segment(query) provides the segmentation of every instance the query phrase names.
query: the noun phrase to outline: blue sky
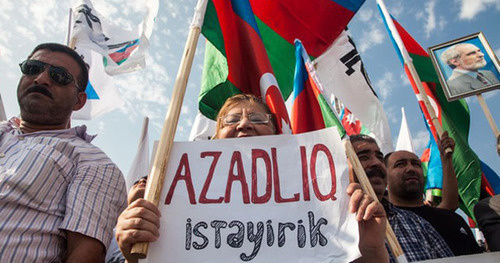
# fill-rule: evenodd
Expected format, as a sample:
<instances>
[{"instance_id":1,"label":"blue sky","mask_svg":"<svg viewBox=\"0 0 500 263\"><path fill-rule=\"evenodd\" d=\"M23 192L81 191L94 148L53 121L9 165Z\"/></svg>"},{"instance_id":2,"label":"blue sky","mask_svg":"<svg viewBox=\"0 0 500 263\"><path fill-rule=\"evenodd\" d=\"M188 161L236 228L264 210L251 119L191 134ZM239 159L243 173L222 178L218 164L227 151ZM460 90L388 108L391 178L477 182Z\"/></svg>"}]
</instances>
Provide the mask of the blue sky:
<instances>
[{"instance_id":1,"label":"blue sky","mask_svg":"<svg viewBox=\"0 0 500 263\"><path fill-rule=\"evenodd\" d=\"M74 125L86 123L91 134L99 134L93 143L102 148L121 169L126 174L134 157L144 116L150 116L150 140L159 138L187 35L195 4L194 0L165 0L160 2L160 8L151 40L151 47L146 69L132 73L115 76L115 82L125 102L123 107L90 121L73 121ZM428 137L416 99L376 8L375 0L367 0L349 25L350 31L365 64L367 72L388 116L395 145L401 120L401 107L405 107L408 122L418 154L422 152ZM2 77L0 92L8 117L20 114L16 97L17 83L21 75L17 64L25 59L35 45L42 42L54 42L65 43L69 8L77 5L79 0L30 0L0 0L0 34L0 70ZM483 32L496 54L500 54L500 36L497 31L500 20L500 0L419 0L385 0L388 10L424 48L477 32ZM467 98L471 114L470 144L477 154L498 173L500 169L499 157L495 149L495 139L476 98ZM204 51L204 37L200 38L182 109L175 140L187 140L197 109L197 100L200 84ZM102 14L119 25L130 28L140 23L144 11L141 7L141 0L93 0L94 7ZM499 94L498 90L483 94L497 124L500 111Z\"/></svg>"}]
</instances>

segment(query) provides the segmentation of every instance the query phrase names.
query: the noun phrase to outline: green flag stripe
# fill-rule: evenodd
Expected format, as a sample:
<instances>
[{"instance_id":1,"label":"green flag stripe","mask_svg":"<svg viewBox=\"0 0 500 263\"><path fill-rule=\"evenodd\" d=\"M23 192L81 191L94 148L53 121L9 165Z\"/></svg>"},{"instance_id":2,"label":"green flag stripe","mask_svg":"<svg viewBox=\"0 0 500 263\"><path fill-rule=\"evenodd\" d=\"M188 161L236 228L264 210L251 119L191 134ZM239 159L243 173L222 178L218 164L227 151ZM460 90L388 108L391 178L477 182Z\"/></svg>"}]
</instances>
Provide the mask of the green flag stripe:
<instances>
[{"instance_id":1,"label":"green flag stripe","mask_svg":"<svg viewBox=\"0 0 500 263\"><path fill-rule=\"evenodd\" d=\"M341 138L343 138L346 133L345 129L343 127L340 122L340 121L332 110L330 105L324 98L321 94L317 97L325 124L325 127L333 127L333 126L337 127L337 129Z\"/></svg>"},{"instance_id":2,"label":"green flag stripe","mask_svg":"<svg viewBox=\"0 0 500 263\"><path fill-rule=\"evenodd\" d=\"M470 115L468 107L464 99L448 102L440 84L437 74L431 61L430 57L410 54L418 74L422 81L435 84L434 94L441 107L441 117L443 130L449 131L449 136L455 140L455 148L453 158L453 163L458 183L459 193L461 200L460 207L467 215L473 218L473 207L478 200L480 195L481 181L481 169L478 157L470 147L468 143L469 130L470 126Z\"/></svg>"},{"instance_id":3,"label":"green flag stripe","mask_svg":"<svg viewBox=\"0 0 500 263\"><path fill-rule=\"evenodd\" d=\"M227 62L225 59L225 48L222 33L213 1L208 1L202 32L210 43L207 43L201 90L199 97L199 109L207 117L214 119L218 111L228 97L241 92L233 84L226 80L228 75ZM255 17L260 33L276 78L284 99L288 98L293 90L293 74L295 66L295 49L293 43L288 42L260 19ZM213 48L217 49L220 52L214 52ZM211 59L210 56L216 56Z\"/></svg>"}]
</instances>

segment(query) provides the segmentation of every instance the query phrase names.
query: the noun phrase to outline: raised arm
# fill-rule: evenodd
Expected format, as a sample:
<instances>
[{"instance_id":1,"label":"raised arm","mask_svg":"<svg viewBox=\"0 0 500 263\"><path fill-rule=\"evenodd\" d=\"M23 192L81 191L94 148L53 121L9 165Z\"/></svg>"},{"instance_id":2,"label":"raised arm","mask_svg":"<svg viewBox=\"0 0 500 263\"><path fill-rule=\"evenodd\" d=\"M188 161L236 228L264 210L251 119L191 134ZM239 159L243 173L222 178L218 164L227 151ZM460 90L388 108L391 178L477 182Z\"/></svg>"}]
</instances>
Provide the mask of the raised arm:
<instances>
[{"instance_id":1,"label":"raised arm","mask_svg":"<svg viewBox=\"0 0 500 263\"><path fill-rule=\"evenodd\" d=\"M440 203L437 207L443 209L454 211L458 208L459 204L458 184L454 168L452 163L452 159L455 146L455 142L452 138L448 136L448 132L446 130L438 142L443 171L442 199ZM452 151L447 153L444 150L448 148L452 149Z\"/></svg>"}]
</instances>

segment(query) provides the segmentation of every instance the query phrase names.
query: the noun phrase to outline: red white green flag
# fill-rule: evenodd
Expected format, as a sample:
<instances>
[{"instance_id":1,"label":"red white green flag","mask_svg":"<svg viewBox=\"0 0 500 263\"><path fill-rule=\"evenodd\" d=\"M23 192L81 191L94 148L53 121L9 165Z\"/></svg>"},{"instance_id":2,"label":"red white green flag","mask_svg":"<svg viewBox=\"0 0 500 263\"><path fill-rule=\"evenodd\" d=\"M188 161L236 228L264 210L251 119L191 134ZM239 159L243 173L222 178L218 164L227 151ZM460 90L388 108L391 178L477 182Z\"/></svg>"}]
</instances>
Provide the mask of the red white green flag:
<instances>
[{"instance_id":1,"label":"red white green flag","mask_svg":"<svg viewBox=\"0 0 500 263\"><path fill-rule=\"evenodd\" d=\"M405 63L411 59L422 82L424 89L432 104L443 130L448 131L449 135L455 140L455 150L453 156L453 164L457 177L462 210L467 213L470 217L473 217L473 207L480 198L482 172L479 158L469 146L468 139L470 120L469 109L464 99L452 102L448 102L443 92L429 56L426 52L397 21L384 11L378 0L377 1L378 6L388 30L390 36L392 41L409 77L411 83L418 100L427 123L434 137L437 138L435 129L428 113L423 106L421 96L409 70Z\"/></svg>"},{"instance_id":2,"label":"red white green flag","mask_svg":"<svg viewBox=\"0 0 500 263\"><path fill-rule=\"evenodd\" d=\"M283 97L287 98L292 91L295 62L294 55L294 39L301 39L313 58L322 54L334 41L363 3L364 0L349 1L345 0L279 0L269 1L265 0L235 1L209 0L201 33L208 39L206 50L204 71L199 101L199 110L205 115L214 119L219 109L227 98L238 93L252 93L258 96L262 95L262 82L268 84L273 82L265 80L272 80L269 75L262 78L267 71L261 71L260 64L265 60L269 61L276 82L274 86L279 87ZM265 52L256 49L260 40L263 44ZM226 17L233 17L236 22L232 23ZM248 6L239 2L248 2ZM223 7L231 5L231 9ZM320 15L316 10L322 10Z\"/></svg>"}]
</instances>

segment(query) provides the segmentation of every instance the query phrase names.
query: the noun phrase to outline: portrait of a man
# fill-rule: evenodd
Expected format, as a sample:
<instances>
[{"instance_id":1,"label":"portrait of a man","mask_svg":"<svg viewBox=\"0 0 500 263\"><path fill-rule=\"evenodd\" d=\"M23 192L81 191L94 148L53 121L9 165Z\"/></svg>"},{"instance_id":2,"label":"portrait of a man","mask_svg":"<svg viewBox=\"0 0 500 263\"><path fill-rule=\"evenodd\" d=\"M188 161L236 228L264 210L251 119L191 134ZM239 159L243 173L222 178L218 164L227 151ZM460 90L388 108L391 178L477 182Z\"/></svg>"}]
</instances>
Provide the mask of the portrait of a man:
<instances>
[{"instance_id":1,"label":"portrait of a man","mask_svg":"<svg viewBox=\"0 0 500 263\"><path fill-rule=\"evenodd\" d=\"M448 85L451 95L456 95L472 91L483 88L483 87L499 83L498 79L492 71L483 69L487 64L485 59L485 55L480 48L473 44L469 43L460 43L450 47L443 52L440 58L442 62L447 64L453 71L446 81Z\"/></svg>"},{"instance_id":2,"label":"portrait of a man","mask_svg":"<svg viewBox=\"0 0 500 263\"><path fill-rule=\"evenodd\" d=\"M440 44L428 48L429 53L434 67L447 100L452 101L470 96L477 95L500 88L500 66L497 58L491 47L482 32L479 32Z\"/></svg>"}]
</instances>

